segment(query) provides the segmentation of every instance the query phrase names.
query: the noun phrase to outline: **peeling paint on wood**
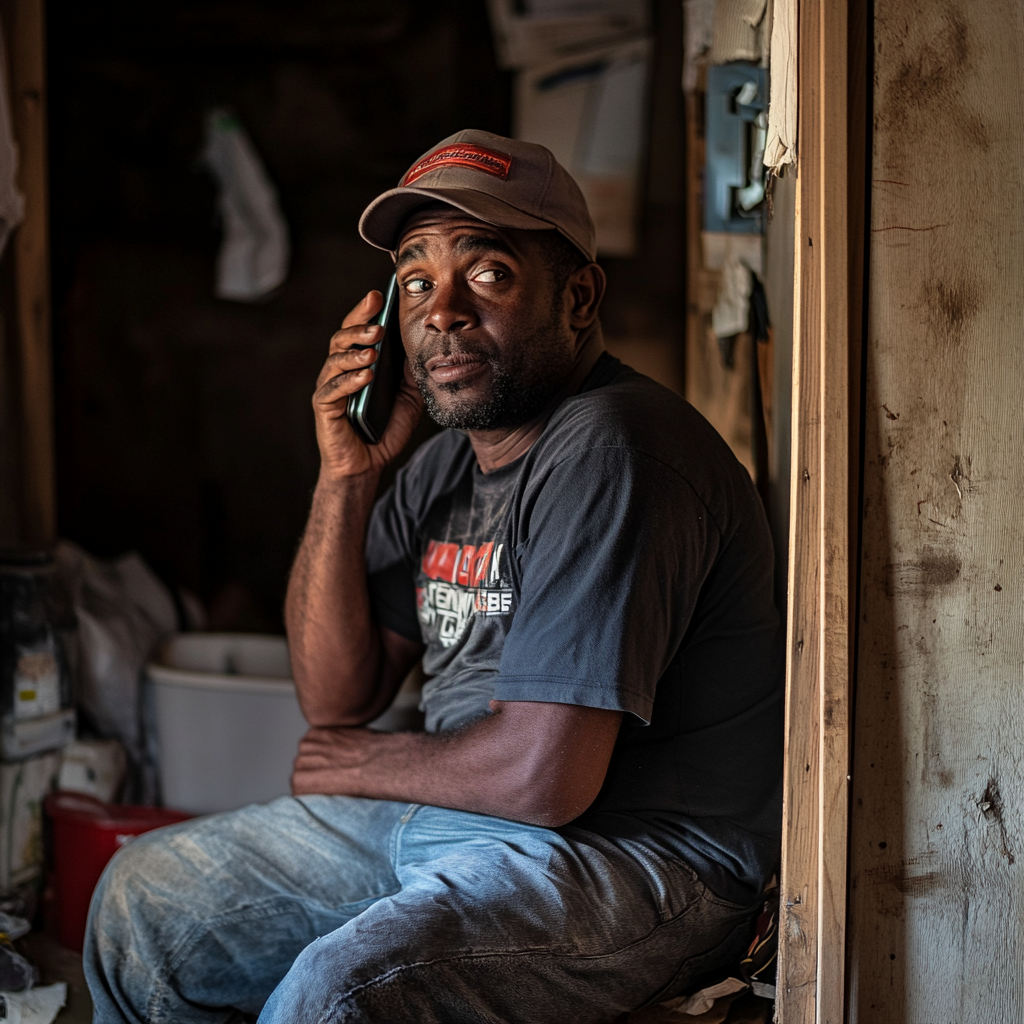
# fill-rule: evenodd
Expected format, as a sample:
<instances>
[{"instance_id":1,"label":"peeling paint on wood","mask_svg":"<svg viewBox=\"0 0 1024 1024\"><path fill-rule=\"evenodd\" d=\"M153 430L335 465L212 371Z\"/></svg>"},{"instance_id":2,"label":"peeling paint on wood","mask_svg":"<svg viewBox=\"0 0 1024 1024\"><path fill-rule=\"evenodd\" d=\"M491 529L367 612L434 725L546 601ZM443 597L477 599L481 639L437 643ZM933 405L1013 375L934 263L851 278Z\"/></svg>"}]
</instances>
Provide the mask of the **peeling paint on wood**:
<instances>
[{"instance_id":1,"label":"peeling paint on wood","mask_svg":"<svg viewBox=\"0 0 1024 1024\"><path fill-rule=\"evenodd\" d=\"M875 0L875 100L861 611L853 763L847 989L850 1024L983 1024L1024 1019L1024 883L1019 855L1024 843L1024 595L1024 224L1024 6L1010 1Z\"/></svg>"}]
</instances>

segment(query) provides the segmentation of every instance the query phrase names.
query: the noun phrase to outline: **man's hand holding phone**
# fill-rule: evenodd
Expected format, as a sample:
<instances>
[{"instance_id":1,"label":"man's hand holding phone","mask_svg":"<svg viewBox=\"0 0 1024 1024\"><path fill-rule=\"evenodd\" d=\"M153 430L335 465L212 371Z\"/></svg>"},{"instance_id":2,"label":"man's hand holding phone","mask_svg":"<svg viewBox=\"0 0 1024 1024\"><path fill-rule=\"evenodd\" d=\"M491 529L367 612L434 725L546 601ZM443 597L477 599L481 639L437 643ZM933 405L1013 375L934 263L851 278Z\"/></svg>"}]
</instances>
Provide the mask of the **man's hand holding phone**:
<instances>
[{"instance_id":1,"label":"man's hand holding phone","mask_svg":"<svg viewBox=\"0 0 1024 1024\"><path fill-rule=\"evenodd\" d=\"M313 401L317 436L321 457L321 476L331 479L342 479L380 470L398 455L408 442L423 411L423 400L406 367L387 428L379 444L370 446L358 436L347 415L348 403L372 378L377 353L373 346L381 340L386 327L367 323L380 313L384 305L384 296L378 291L371 291L344 319L341 329L331 337L329 355L317 380Z\"/></svg>"}]
</instances>

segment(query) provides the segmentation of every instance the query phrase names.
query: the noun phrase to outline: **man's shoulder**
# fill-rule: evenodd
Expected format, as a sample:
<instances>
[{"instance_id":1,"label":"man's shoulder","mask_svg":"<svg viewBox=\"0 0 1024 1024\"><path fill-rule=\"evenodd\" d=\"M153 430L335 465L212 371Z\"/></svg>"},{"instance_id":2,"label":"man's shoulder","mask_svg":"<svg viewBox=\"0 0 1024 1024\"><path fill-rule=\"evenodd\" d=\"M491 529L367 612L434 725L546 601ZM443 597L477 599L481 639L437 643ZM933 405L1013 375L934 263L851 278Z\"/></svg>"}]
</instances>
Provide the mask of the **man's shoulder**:
<instances>
[{"instance_id":1,"label":"man's shoulder","mask_svg":"<svg viewBox=\"0 0 1024 1024\"><path fill-rule=\"evenodd\" d=\"M553 416L542 440L546 458L555 460L602 449L660 462L670 471L682 477L704 498L710 492L722 493L737 487L745 490L750 486L749 476L714 427L682 396L605 354L584 390L563 403Z\"/></svg>"}]
</instances>

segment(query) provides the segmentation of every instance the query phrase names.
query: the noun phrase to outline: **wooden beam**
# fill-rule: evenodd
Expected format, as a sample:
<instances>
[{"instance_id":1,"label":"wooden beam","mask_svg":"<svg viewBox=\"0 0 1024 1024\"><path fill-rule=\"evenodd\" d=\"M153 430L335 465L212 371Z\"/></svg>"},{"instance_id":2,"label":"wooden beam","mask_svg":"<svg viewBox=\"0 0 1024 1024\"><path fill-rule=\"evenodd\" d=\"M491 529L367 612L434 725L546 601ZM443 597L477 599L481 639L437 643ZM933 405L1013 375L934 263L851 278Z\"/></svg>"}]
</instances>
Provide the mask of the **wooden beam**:
<instances>
[{"instance_id":1,"label":"wooden beam","mask_svg":"<svg viewBox=\"0 0 1024 1024\"><path fill-rule=\"evenodd\" d=\"M802 0L799 19L799 120L795 243L792 480L787 671L787 719L779 973L778 1018L784 1024L842 1024L844 1001L844 941L846 909L850 669L850 583L851 547L849 488L851 461L849 415L850 287L847 126L849 8L846 0Z\"/></svg>"},{"instance_id":2,"label":"wooden beam","mask_svg":"<svg viewBox=\"0 0 1024 1024\"><path fill-rule=\"evenodd\" d=\"M8 32L11 79L12 120L19 151L18 185L26 200L25 218L13 236L19 343L23 450L22 456L23 478L22 529L26 543L48 546L56 540L56 522L49 262L44 0L14 0Z\"/></svg>"}]
</instances>

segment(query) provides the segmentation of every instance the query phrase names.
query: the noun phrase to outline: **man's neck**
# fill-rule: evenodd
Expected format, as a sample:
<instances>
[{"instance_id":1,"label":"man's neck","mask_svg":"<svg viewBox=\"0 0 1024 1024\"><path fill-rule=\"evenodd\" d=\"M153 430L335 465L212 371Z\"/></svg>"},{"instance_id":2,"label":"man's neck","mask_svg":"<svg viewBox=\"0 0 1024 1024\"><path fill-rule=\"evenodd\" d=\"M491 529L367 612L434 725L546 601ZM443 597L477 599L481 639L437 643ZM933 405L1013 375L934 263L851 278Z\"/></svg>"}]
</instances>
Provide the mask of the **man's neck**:
<instances>
[{"instance_id":1,"label":"man's neck","mask_svg":"<svg viewBox=\"0 0 1024 1024\"><path fill-rule=\"evenodd\" d=\"M552 414L565 399L577 393L593 369L604 348L599 322L595 322L581 333L571 373L565 384L537 417L521 425L506 429L467 432L482 472L489 473L511 463L525 454L540 436Z\"/></svg>"}]
</instances>

